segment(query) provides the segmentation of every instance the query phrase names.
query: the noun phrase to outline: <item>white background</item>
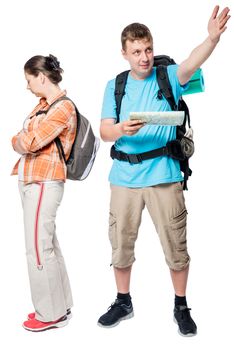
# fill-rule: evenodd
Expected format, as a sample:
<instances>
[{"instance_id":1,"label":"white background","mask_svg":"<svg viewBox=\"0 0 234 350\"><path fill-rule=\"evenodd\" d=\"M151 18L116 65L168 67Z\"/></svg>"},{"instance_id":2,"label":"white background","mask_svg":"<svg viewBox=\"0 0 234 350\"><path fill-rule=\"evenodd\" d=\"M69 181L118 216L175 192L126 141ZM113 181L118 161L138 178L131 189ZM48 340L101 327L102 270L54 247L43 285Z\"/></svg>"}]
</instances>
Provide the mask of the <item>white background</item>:
<instances>
[{"instance_id":1,"label":"white background","mask_svg":"<svg viewBox=\"0 0 234 350\"><path fill-rule=\"evenodd\" d=\"M233 44L233 24L231 20L214 53L203 66L206 89L204 93L189 95L185 99L189 105L195 134L196 152L191 162L193 175L189 182L189 191L185 193L188 212L188 231L189 251L192 258L187 297L194 318L198 325L198 337L186 339L179 336L172 320L173 299L174 295L167 267L153 226L145 210L136 248L136 262L133 269L131 289L136 316L112 329L102 329L96 325L97 320L115 298L116 292L112 271L109 267L111 252L107 234L108 225L109 195L108 173L111 163L109 156L110 144L102 144L92 173L83 183L67 181L64 199L58 213L57 230L71 280L75 305L72 319L66 328L36 334L25 331L21 326L28 312L33 311L30 296L24 245L22 211L17 186L17 178L9 175L18 157L11 147L10 139L21 127L24 119L37 103L37 99L27 91L22 66L33 55L51 53L58 57L65 72L62 87L66 88L70 97L75 100L81 112L89 118L97 135L99 131L99 122L103 93L107 81L128 67L120 52L120 33L126 25L136 21L147 24L154 37L155 54L169 54L179 63L188 56L192 49L206 38L208 21L216 1L157 0L97 1L26 0L16 1L8 0L0 4L1 62L1 130L0 172L1 180L0 204L1 226L0 263L1 269L0 303L1 307L0 324L2 349L20 348L29 350L78 348L83 349L155 349L178 349L233 348L233 314L234 310L233 263L233 128L233 56L230 49ZM220 1L221 7L231 6L231 0Z\"/></svg>"}]
</instances>

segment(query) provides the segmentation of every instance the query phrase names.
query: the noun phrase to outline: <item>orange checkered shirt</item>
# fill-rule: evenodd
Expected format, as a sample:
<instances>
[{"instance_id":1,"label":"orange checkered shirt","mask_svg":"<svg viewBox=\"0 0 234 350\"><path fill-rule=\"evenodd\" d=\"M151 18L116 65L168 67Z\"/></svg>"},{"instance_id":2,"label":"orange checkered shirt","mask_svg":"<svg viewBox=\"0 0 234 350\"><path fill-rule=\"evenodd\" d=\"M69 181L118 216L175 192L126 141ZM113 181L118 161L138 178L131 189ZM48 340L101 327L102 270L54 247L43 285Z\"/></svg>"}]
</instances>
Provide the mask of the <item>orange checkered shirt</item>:
<instances>
[{"instance_id":1,"label":"orange checkered shirt","mask_svg":"<svg viewBox=\"0 0 234 350\"><path fill-rule=\"evenodd\" d=\"M36 115L37 112L43 110L48 110L50 105L57 99L62 96L66 95L66 91L63 91L51 101L46 101L46 98L41 98L39 103L28 117L23 125L28 125L12 138L12 143L13 149L18 136L26 148L27 152L23 155L24 159L24 164L23 179L24 183L28 183L55 180L66 180L66 166L64 161L60 159L57 147L53 141L58 135L63 145L66 158L68 158L75 138L77 123L77 119L74 106L70 101L64 100L60 101L47 112ZM12 170L12 175L17 175L20 158Z\"/></svg>"}]
</instances>

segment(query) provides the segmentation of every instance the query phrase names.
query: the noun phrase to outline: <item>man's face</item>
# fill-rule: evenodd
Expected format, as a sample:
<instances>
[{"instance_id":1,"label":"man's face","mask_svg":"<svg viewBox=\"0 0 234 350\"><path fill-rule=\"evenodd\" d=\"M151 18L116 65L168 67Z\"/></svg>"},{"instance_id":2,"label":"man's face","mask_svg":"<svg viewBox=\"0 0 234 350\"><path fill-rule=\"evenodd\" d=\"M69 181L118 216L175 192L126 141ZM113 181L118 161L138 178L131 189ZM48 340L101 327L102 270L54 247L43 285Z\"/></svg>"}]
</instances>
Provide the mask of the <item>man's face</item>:
<instances>
[{"instance_id":1,"label":"man's face","mask_svg":"<svg viewBox=\"0 0 234 350\"><path fill-rule=\"evenodd\" d=\"M128 40L126 41L126 45L125 50L122 50L123 57L129 62L131 69L131 73L134 79L144 79L151 74L152 69L154 60L153 48L153 44L152 42L145 39L141 39L143 40L134 40L133 42Z\"/></svg>"}]
</instances>

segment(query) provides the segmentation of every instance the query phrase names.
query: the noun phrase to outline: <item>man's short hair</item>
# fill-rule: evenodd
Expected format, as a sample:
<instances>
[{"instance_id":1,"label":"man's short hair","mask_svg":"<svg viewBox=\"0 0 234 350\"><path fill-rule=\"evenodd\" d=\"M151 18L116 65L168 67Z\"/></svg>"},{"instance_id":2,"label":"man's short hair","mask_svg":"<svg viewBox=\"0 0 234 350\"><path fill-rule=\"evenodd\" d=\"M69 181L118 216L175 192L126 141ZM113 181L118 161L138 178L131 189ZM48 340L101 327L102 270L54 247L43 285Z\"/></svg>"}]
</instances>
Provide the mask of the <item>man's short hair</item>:
<instances>
[{"instance_id":1,"label":"man's short hair","mask_svg":"<svg viewBox=\"0 0 234 350\"><path fill-rule=\"evenodd\" d=\"M143 24L139 23L133 23L124 28L124 29L121 34L121 38L122 48L124 51L126 48L126 41L128 40L132 42L135 40L139 40L146 39L147 41L151 41L153 44L153 38L150 31L148 27Z\"/></svg>"}]
</instances>

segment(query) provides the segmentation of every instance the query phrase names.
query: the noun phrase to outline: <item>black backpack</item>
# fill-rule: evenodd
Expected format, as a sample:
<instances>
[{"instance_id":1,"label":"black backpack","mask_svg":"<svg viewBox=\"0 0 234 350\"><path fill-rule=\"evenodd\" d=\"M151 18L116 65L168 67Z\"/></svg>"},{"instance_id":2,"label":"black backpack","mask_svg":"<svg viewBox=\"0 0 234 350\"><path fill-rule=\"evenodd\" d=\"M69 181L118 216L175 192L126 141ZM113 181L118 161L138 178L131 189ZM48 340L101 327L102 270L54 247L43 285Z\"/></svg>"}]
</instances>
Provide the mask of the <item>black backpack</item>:
<instances>
[{"instance_id":1,"label":"black backpack","mask_svg":"<svg viewBox=\"0 0 234 350\"><path fill-rule=\"evenodd\" d=\"M89 174L92 168L99 146L100 142L99 138L95 137L90 122L81 114L79 112L76 106L72 100L65 96L62 96L52 103L47 111L40 111L36 114L44 113L48 113L51 107L52 107L62 100L68 100L72 102L75 108L77 119L77 127L75 139L68 159L66 159L63 147L59 136L54 139L54 143L55 142L58 149L60 159L65 162L67 169L67 178L71 180L84 180Z\"/></svg>"},{"instance_id":2,"label":"black backpack","mask_svg":"<svg viewBox=\"0 0 234 350\"><path fill-rule=\"evenodd\" d=\"M176 136L176 140L169 141L165 147L163 147L139 154L128 154L116 150L114 144L111 149L111 155L112 159L116 158L116 159L129 162L134 164L139 163L145 160L165 155L172 157L180 162L180 168L184 175L184 189L187 189L187 181L192 172L189 166L189 159L192 155L194 151L194 145L191 138L185 136L186 132L186 124L191 130L189 109L182 97L179 98L178 104L176 104L169 79L167 70L167 66L176 63L173 59L165 55L159 55L154 57L154 66L156 66L156 78L159 86L159 90L157 96L158 99L163 99L164 95L170 106L172 111L184 111L185 115L184 121L182 125L177 127ZM118 124L122 99L125 93L125 87L130 70L121 73L116 77L115 84L116 115L117 115L116 123Z\"/></svg>"}]
</instances>

